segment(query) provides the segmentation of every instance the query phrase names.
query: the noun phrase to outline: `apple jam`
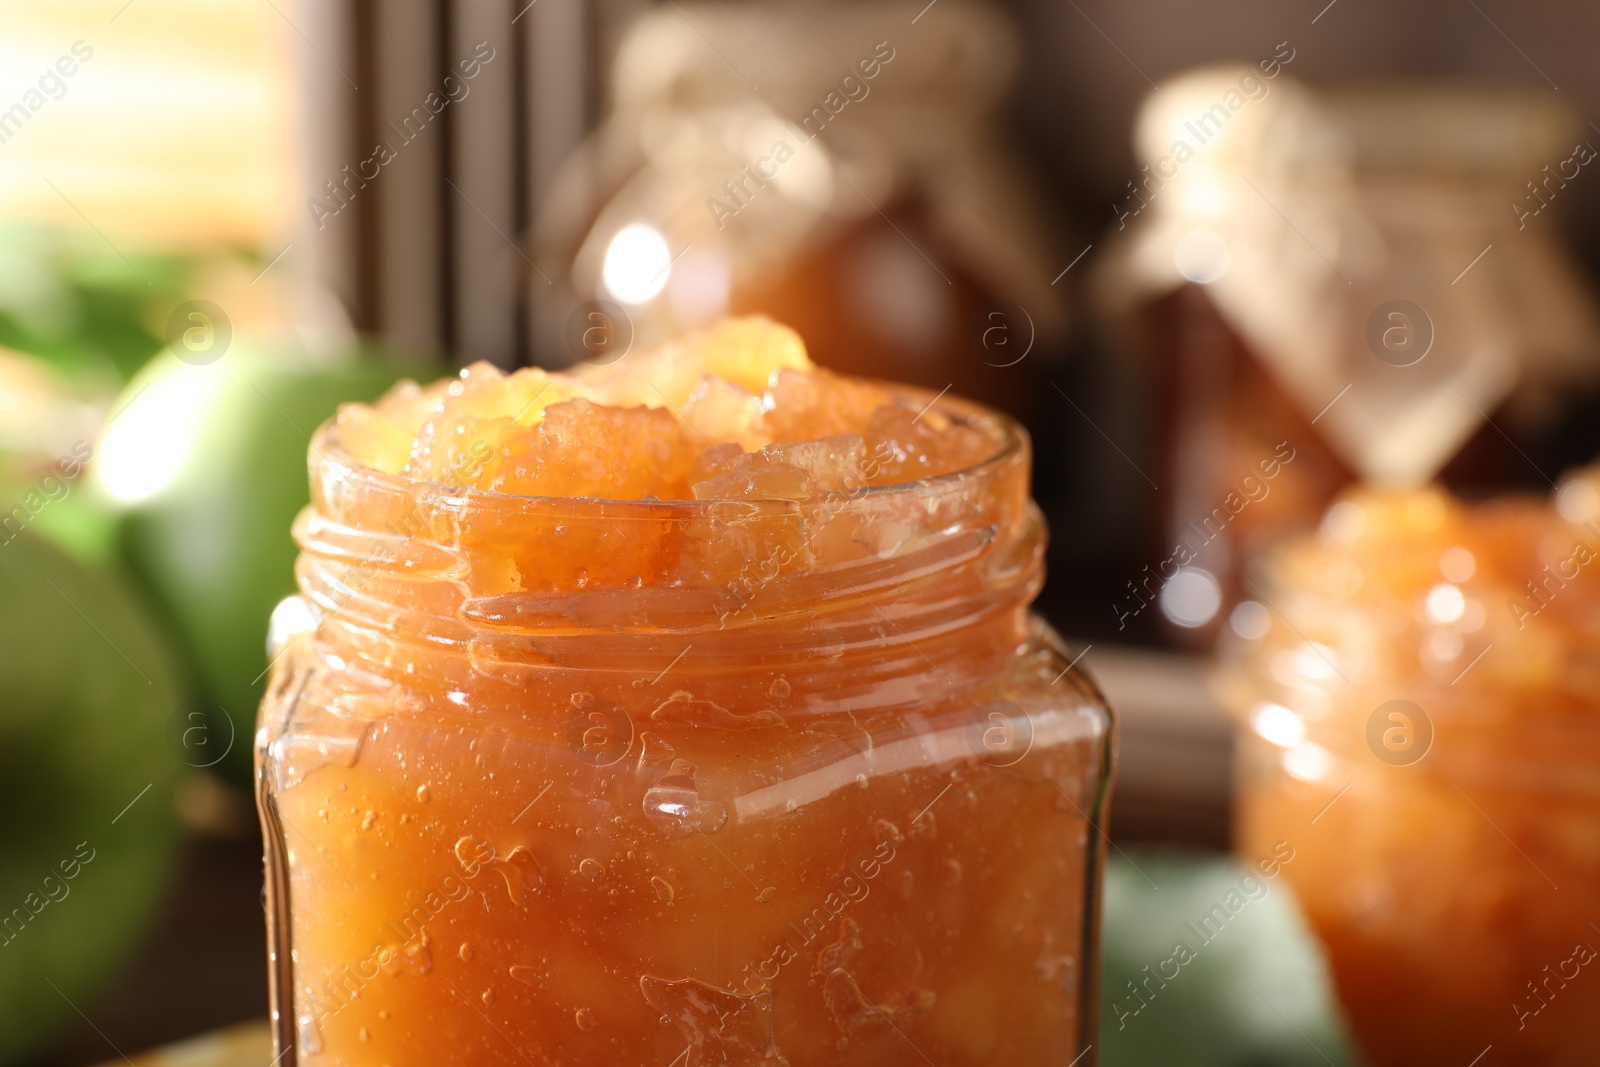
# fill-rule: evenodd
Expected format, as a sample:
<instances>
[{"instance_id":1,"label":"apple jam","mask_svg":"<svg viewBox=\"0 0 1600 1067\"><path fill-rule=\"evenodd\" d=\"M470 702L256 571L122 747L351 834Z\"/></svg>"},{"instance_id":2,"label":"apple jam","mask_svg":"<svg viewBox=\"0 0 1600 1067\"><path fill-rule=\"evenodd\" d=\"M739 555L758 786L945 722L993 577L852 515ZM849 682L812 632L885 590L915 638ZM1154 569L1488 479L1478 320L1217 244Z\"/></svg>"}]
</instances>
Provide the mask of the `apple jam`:
<instances>
[{"instance_id":1,"label":"apple jam","mask_svg":"<svg viewBox=\"0 0 1600 1067\"><path fill-rule=\"evenodd\" d=\"M1054 635L1027 610L1042 581L1043 524L1028 497L1029 442L1011 421L959 400L813 369L792 332L747 319L610 367L503 375L481 364L431 388L403 387L371 407L349 406L316 434L309 457L313 502L297 522L299 596L277 614L279 650L257 733L258 795L267 841L274 1026L283 1063L389 1067L460 1065L1062 1065L1093 1045L1097 901L1110 764L1110 713Z\"/></svg>"},{"instance_id":2,"label":"apple jam","mask_svg":"<svg viewBox=\"0 0 1600 1067\"><path fill-rule=\"evenodd\" d=\"M1237 641L1226 654L1225 698L1244 723L1238 773L1237 848L1252 858L1284 840L1296 849L1296 862L1284 869L1327 952L1339 994L1359 1042L1372 1064L1471 1063L1493 1045L1485 1064L1570 1065L1592 1063L1600 1041L1600 837L1600 581L1600 500L1590 479L1578 476L1565 484L1553 503L1509 499L1468 506L1437 491L1348 494L1329 510L1317 534L1284 549L1258 578L1252 638Z\"/></svg>"}]
</instances>

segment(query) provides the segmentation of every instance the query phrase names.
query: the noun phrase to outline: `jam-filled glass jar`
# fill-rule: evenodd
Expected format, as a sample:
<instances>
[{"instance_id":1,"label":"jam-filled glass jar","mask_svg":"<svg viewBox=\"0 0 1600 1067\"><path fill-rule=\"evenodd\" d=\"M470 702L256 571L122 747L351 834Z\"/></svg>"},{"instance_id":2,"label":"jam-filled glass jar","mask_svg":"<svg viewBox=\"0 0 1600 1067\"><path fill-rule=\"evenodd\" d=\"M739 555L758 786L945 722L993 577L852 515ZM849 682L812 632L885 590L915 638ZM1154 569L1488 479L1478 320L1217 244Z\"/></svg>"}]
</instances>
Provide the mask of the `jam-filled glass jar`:
<instances>
[{"instance_id":1,"label":"jam-filled glass jar","mask_svg":"<svg viewBox=\"0 0 1600 1067\"><path fill-rule=\"evenodd\" d=\"M1326 950L1338 993L1368 1061L1379 1066L1475 1062L1532 1065L1590 1065L1600 1047L1600 692L1600 580L1588 573L1600 560L1600 495L1579 478L1566 485L1556 504L1518 498L1466 505L1437 491L1351 493L1331 507L1317 534L1285 547L1264 570L1242 616L1244 631L1225 648L1224 697L1243 725L1238 765L1237 847L1248 857L1289 841L1296 858L1282 867Z\"/></svg>"},{"instance_id":2,"label":"jam-filled glass jar","mask_svg":"<svg viewBox=\"0 0 1600 1067\"><path fill-rule=\"evenodd\" d=\"M990 458L937 478L790 500L603 501L513 495L416 479L359 465L346 421L325 424L310 449L312 503L297 523L299 597L278 613L280 652L258 722L258 797L266 835L274 1026L283 1064L412 1067L573 1064L1049 1065L1092 1062L1098 900L1111 761L1111 715L1060 641L1028 609L1042 582L1043 524L1029 497L1029 443L1016 424L947 396L933 410L986 436Z\"/></svg>"}]
</instances>

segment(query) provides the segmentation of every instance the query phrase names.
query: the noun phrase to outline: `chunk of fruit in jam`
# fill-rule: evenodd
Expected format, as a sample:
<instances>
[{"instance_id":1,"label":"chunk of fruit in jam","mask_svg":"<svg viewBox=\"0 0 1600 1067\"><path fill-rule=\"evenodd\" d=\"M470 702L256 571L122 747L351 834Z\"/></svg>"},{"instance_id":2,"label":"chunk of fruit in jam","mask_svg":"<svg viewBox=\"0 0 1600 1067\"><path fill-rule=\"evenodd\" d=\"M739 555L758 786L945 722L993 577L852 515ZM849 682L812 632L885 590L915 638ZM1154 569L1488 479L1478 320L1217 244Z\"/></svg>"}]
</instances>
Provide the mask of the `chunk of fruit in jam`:
<instances>
[{"instance_id":1,"label":"chunk of fruit in jam","mask_svg":"<svg viewBox=\"0 0 1600 1067\"><path fill-rule=\"evenodd\" d=\"M795 332L760 316L726 321L710 330L603 367L583 366L568 374L526 368L508 375L485 362L467 367L458 378L422 388L405 382L372 406L348 405L339 413L358 463L442 484L531 496L640 500L797 500L869 486L919 480L971 466L993 449L986 435L877 383L837 375L813 366Z\"/></svg>"},{"instance_id":2,"label":"chunk of fruit in jam","mask_svg":"<svg viewBox=\"0 0 1600 1067\"><path fill-rule=\"evenodd\" d=\"M694 482L692 488L696 499L741 499L806 500L826 492L847 492L865 485L863 465L867 453L861 435L848 434L811 440L769 445L756 452L731 454L725 448L711 451L700 469L708 469L705 479Z\"/></svg>"},{"instance_id":3,"label":"chunk of fruit in jam","mask_svg":"<svg viewBox=\"0 0 1600 1067\"><path fill-rule=\"evenodd\" d=\"M972 466L987 458L993 451L992 443L979 431L958 423L936 410L917 413L896 404L876 407L869 419L864 432L867 453L871 457L870 484L887 485L920 480Z\"/></svg>"}]
</instances>

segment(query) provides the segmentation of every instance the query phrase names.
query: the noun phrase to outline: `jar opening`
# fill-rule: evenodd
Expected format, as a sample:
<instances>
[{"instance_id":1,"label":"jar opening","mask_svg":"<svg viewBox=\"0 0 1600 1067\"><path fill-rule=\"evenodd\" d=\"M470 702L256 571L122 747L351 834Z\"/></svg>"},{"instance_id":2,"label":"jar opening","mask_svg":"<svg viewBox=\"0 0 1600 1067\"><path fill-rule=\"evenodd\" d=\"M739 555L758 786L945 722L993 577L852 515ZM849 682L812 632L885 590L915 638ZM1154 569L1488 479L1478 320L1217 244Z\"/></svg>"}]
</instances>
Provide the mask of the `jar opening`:
<instances>
[{"instance_id":1,"label":"jar opening","mask_svg":"<svg viewBox=\"0 0 1600 1067\"><path fill-rule=\"evenodd\" d=\"M1043 523L1029 500L1030 445L1017 423L968 401L930 397L943 415L982 430L994 443L993 454L973 467L921 481L828 493L806 500L620 501L522 496L422 482L352 464L333 422L317 431L309 456L313 501L295 524L300 591L324 631L357 648L399 641L485 666L637 671L677 637L694 647L682 669L724 671L774 663L825 662L848 656L905 657L945 670L933 651L971 640L975 628L1000 627L979 643L1014 647L1026 607L1042 584Z\"/></svg>"},{"instance_id":2,"label":"jar opening","mask_svg":"<svg viewBox=\"0 0 1600 1067\"><path fill-rule=\"evenodd\" d=\"M783 507L791 502L782 500L734 501L724 498L698 499L613 499L593 497L542 496L463 487L380 470L359 463L343 442L339 422L330 419L314 433L308 457L314 486L322 466L322 473L370 481L398 491L427 489L471 499L485 505L513 506L510 502L578 503L599 507L707 507L730 503ZM842 490L821 490L806 502L838 507L844 501L910 491L933 490L976 477L1029 447L1026 431L1011 418L965 399L895 384L891 388L902 397L925 404L923 411L933 410L949 420L982 433L992 445L989 454L974 464L928 478L881 485L866 484Z\"/></svg>"}]
</instances>

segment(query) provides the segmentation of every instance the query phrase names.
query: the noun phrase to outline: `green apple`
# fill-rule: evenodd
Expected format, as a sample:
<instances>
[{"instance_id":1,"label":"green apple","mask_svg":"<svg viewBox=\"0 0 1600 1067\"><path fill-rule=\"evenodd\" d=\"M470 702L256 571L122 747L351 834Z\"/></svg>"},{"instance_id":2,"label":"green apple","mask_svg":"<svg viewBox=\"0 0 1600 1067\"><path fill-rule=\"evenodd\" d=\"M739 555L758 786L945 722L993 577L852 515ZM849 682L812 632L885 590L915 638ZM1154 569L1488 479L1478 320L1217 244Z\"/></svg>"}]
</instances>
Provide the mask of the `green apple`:
<instances>
[{"instance_id":1,"label":"green apple","mask_svg":"<svg viewBox=\"0 0 1600 1067\"><path fill-rule=\"evenodd\" d=\"M183 766L168 744L169 727L182 698L177 669L151 618L115 578L82 564L32 530L0 545L0 808L7 816L0 822L0 1064L15 1063L78 1019L76 1007L92 1013L94 997L128 960L156 910L174 866L178 833L172 793Z\"/></svg>"},{"instance_id":2,"label":"green apple","mask_svg":"<svg viewBox=\"0 0 1600 1067\"><path fill-rule=\"evenodd\" d=\"M1348 1037L1320 948L1301 915L1279 864L1292 848L1245 867L1230 859L1168 849L1131 849L1108 861L1103 895L1101 1012L1098 1057L1103 1067L1237 1067L1248 1064L1277 1064L1286 1067L1352 1067L1359 1062Z\"/></svg>"},{"instance_id":3,"label":"green apple","mask_svg":"<svg viewBox=\"0 0 1600 1067\"><path fill-rule=\"evenodd\" d=\"M108 515L85 489L86 461L90 458L103 407L111 395L74 381L37 356L0 348L0 544L27 528L51 538L81 557L96 561L109 559L114 529Z\"/></svg>"},{"instance_id":4,"label":"green apple","mask_svg":"<svg viewBox=\"0 0 1600 1067\"><path fill-rule=\"evenodd\" d=\"M248 781L256 709L265 687L267 629L274 606L295 589L290 523L309 499L306 459L312 432L344 402L371 400L401 377L438 377L446 368L417 361L403 361L369 349L340 359L313 359L298 351L257 350L236 343L218 356L201 359L164 349L131 380L104 431L92 467L97 485L120 508L118 550L146 587L188 655L198 698L216 718L213 737L239 739L216 768L239 781Z\"/></svg>"}]
</instances>

